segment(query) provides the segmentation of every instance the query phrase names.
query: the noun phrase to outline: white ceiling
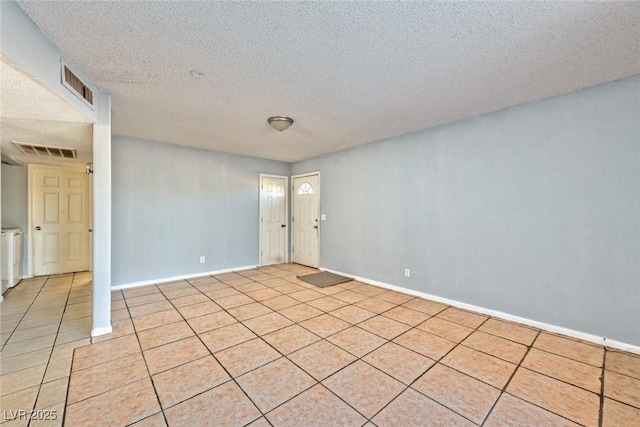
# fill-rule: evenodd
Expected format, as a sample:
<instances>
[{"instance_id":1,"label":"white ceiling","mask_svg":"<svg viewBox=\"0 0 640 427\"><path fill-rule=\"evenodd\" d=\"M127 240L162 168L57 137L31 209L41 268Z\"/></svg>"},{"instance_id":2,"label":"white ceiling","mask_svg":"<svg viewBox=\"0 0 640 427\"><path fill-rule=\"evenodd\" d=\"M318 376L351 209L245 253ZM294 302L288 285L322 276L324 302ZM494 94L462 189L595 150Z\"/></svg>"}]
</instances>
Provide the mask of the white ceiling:
<instances>
[{"instance_id":1,"label":"white ceiling","mask_svg":"<svg viewBox=\"0 0 640 427\"><path fill-rule=\"evenodd\" d=\"M19 1L20 6L75 66L112 97L114 134L129 136L286 161L295 161L459 120L634 75L640 74L640 2L169 2L57 2ZM267 127L266 118L276 114L291 115L296 121L288 131L279 133ZM194 67L205 73L199 80L189 74Z\"/></svg>"},{"instance_id":2,"label":"white ceiling","mask_svg":"<svg viewBox=\"0 0 640 427\"><path fill-rule=\"evenodd\" d=\"M19 163L57 164L84 163L92 159L92 123L87 117L52 91L36 81L34 77L26 73L6 57L1 57L0 62L0 92L2 101L0 103L0 146L2 153ZM78 156L76 160L68 160L41 156L25 155L14 145L12 141L77 149Z\"/></svg>"}]
</instances>

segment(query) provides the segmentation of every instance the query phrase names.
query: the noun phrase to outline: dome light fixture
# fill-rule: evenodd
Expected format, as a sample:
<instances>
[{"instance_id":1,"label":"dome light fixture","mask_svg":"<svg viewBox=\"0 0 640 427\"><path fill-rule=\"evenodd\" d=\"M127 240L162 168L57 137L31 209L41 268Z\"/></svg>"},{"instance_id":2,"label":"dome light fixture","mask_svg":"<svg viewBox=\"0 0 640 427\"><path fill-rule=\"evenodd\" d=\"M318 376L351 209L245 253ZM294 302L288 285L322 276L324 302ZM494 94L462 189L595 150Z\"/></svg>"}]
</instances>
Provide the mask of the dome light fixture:
<instances>
[{"instance_id":1,"label":"dome light fixture","mask_svg":"<svg viewBox=\"0 0 640 427\"><path fill-rule=\"evenodd\" d=\"M197 69L192 69L190 72L191 75L196 78L200 78L204 76L204 73L201 71Z\"/></svg>"},{"instance_id":2,"label":"dome light fixture","mask_svg":"<svg viewBox=\"0 0 640 427\"><path fill-rule=\"evenodd\" d=\"M271 127L276 130L281 132L286 130L292 125L294 121L292 118L284 116L270 116L267 120Z\"/></svg>"}]
</instances>

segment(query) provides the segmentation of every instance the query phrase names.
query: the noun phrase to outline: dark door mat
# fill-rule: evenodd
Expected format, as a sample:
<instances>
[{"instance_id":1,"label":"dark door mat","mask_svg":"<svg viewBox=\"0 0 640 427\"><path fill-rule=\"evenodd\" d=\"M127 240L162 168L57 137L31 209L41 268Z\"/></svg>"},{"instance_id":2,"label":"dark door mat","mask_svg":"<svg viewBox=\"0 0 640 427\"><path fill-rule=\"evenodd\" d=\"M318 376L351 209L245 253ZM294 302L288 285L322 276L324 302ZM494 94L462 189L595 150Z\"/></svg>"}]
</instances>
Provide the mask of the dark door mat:
<instances>
[{"instance_id":1,"label":"dark door mat","mask_svg":"<svg viewBox=\"0 0 640 427\"><path fill-rule=\"evenodd\" d=\"M346 282L353 280L353 279L325 271L302 276L298 276L298 279L311 284L322 288Z\"/></svg>"}]
</instances>

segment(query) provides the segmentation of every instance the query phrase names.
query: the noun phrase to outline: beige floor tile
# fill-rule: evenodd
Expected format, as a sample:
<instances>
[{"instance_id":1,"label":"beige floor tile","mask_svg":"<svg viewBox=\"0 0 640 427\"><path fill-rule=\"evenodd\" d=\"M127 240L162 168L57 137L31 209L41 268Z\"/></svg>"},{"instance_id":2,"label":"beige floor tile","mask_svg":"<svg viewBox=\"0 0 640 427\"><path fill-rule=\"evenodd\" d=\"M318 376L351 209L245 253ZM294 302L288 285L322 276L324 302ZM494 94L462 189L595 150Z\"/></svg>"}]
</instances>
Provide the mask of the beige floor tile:
<instances>
[{"instance_id":1,"label":"beige floor tile","mask_svg":"<svg viewBox=\"0 0 640 427\"><path fill-rule=\"evenodd\" d=\"M44 410L52 406L62 403L64 404L66 400L69 381L69 377L65 377L46 383L42 384L40 390L36 404L35 409L40 410Z\"/></svg>"},{"instance_id":2,"label":"beige floor tile","mask_svg":"<svg viewBox=\"0 0 640 427\"><path fill-rule=\"evenodd\" d=\"M437 314L437 317L454 322L473 329L477 328L488 319L488 316L483 315L460 309L452 307L450 307Z\"/></svg>"},{"instance_id":3,"label":"beige floor tile","mask_svg":"<svg viewBox=\"0 0 640 427\"><path fill-rule=\"evenodd\" d=\"M356 306L377 314L380 314L389 310L397 306L396 304L375 298L371 298L362 300L354 304Z\"/></svg>"},{"instance_id":4,"label":"beige floor tile","mask_svg":"<svg viewBox=\"0 0 640 427\"><path fill-rule=\"evenodd\" d=\"M130 298L125 296L125 300L128 307L131 308L136 306L143 305L156 302L166 301L165 296L161 293L152 293L142 296L134 297Z\"/></svg>"},{"instance_id":5,"label":"beige floor tile","mask_svg":"<svg viewBox=\"0 0 640 427\"><path fill-rule=\"evenodd\" d=\"M67 357L63 355L64 356L52 357L49 361L44 378L43 382L48 382L69 376L71 371L72 361L72 356Z\"/></svg>"},{"instance_id":6,"label":"beige floor tile","mask_svg":"<svg viewBox=\"0 0 640 427\"><path fill-rule=\"evenodd\" d=\"M168 291L162 291L165 297L173 301L174 300L182 298L186 296L197 295L202 295L202 293L196 288L186 283L185 287Z\"/></svg>"},{"instance_id":7,"label":"beige floor tile","mask_svg":"<svg viewBox=\"0 0 640 427\"><path fill-rule=\"evenodd\" d=\"M322 380L332 374L343 368L356 360L355 356L324 340L322 340L296 351L287 357L299 366L318 381Z\"/></svg>"},{"instance_id":8,"label":"beige floor tile","mask_svg":"<svg viewBox=\"0 0 640 427\"><path fill-rule=\"evenodd\" d=\"M640 379L640 355L634 355L629 353L625 353L617 351L608 350L606 354L606 369L638 379Z\"/></svg>"},{"instance_id":9,"label":"beige floor tile","mask_svg":"<svg viewBox=\"0 0 640 427\"><path fill-rule=\"evenodd\" d=\"M525 355L527 350L527 347L521 344L493 335L478 331L477 330L462 342L463 345L499 358L515 364L519 364Z\"/></svg>"},{"instance_id":10,"label":"beige floor tile","mask_svg":"<svg viewBox=\"0 0 640 427\"><path fill-rule=\"evenodd\" d=\"M59 333L55 341L55 345L59 345L68 343L73 342L78 340L90 338L90 331L89 327L88 329L70 330Z\"/></svg>"},{"instance_id":11,"label":"beige floor tile","mask_svg":"<svg viewBox=\"0 0 640 427\"><path fill-rule=\"evenodd\" d=\"M542 350L598 367L602 366L604 355L604 350L602 346L597 346L542 332L534 342L533 346Z\"/></svg>"},{"instance_id":12,"label":"beige floor tile","mask_svg":"<svg viewBox=\"0 0 640 427\"><path fill-rule=\"evenodd\" d=\"M340 300L348 304L353 304L358 302L369 298L368 296L349 290L347 290L342 292L336 293L331 296L334 298ZM388 302L393 302L392 300Z\"/></svg>"},{"instance_id":13,"label":"beige floor tile","mask_svg":"<svg viewBox=\"0 0 640 427\"><path fill-rule=\"evenodd\" d=\"M598 425L600 399L597 395L565 383L523 368L519 368L507 388L507 392L536 405L583 425L590 426Z\"/></svg>"},{"instance_id":14,"label":"beige floor tile","mask_svg":"<svg viewBox=\"0 0 640 427\"><path fill-rule=\"evenodd\" d=\"M325 297L313 300L308 302L308 306L309 305L325 312L329 312L345 306L347 305L347 303L338 299L334 298L330 296L325 296Z\"/></svg>"},{"instance_id":15,"label":"beige floor tile","mask_svg":"<svg viewBox=\"0 0 640 427\"><path fill-rule=\"evenodd\" d=\"M168 310L146 315L132 319L136 330L138 332L176 322L184 320L177 310L172 309Z\"/></svg>"},{"instance_id":16,"label":"beige floor tile","mask_svg":"<svg viewBox=\"0 0 640 427\"><path fill-rule=\"evenodd\" d=\"M278 313L274 312L244 321L244 325L246 326L258 335L264 335L293 324L290 320Z\"/></svg>"},{"instance_id":17,"label":"beige floor tile","mask_svg":"<svg viewBox=\"0 0 640 427\"><path fill-rule=\"evenodd\" d=\"M278 311L283 309L289 307L296 305L301 302L286 295L276 297L261 301L262 304L273 310Z\"/></svg>"},{"instance_id":18,"label":"beige floor tile","mask_svg":"<svg viewBox=\"0 0 640 427\"><path fill-rule=\"evenodd\" d=\"M175 281L168 282L161 284L157 285L161 292L165 293L177 290L190 289L194 288L190 283L184 280L177 280Z\"/></svg>"},{"instance_id":19,"label":"beige floor tile","mask_svg":"<svg viewBox=\"0 0 640 427\"><path fill-rule=\"evenodd\" d=\"M0 423L4 422L8 418L7 413L11 411L12 415L21 410L30 411L34 408L39 390L39 384L31 387L5 394L4 395L4 390L1 391L3 394L0 400L0 414L2 414L2 418L0 418Z\"/></svg>"},{"instance_id":20,"label":"beige floor tile","mask_svg":"<svg viewBox=\"0 0 640 427\"><path fill-rule=\"evenodd\" d=\"M330 426L339 423L345 426L359 426L365 423L366 419L329 391L323 386L318 384L268 413L267 417L274 426Z\"/></svg>"},{"instance_id":21,"label":"beige floor tile","mask_svg":"<svg viewBox=\"0 0 640 427\"><path fill-rule=\"evenodd\" d=\"M519 426L537 426L578 427L579 425L567 419L504 392L501 396L483 426L490 427Z\"/></svg>"},{"instance_id":22,"label":"beige floor tile","mask_svg":"<svg viewBox=\"0 0 640 427\"><path fill-rule=\"evenodd\" d=\"M184 321L180 321L174 323L138 332L138 338L142 349L145 350L195 335L190 326Z\"/></svg>"},{"instance_id":23,"label":"beige floor tile","mask_svg":"<svg viewBox=\"0 0 640 427\"><path fill-rule=\"evenodd\" d=\"M640 409L606 398L604 400L602 427L624 427L638 425L640 418Z\"/></svg>"},{"instance_id":24,"label":"beige floor tile","mask_svg":"<svg viewBox=\"0 0 640 427\"><path fill-rule=\"evenodd\" d=\"M301 322L308 319L324 314L324 312L314 307L304 303L302 303L297 305L280 310L279 313L294 322Z\"/></svg>"},{"instance_id":25,"label":"beige floor tile","mask_svg":"<svg viewBox=\"0 0 640 427\"><path fill-rule=\"evenodd\" d=\"M122 292L124 296L128 299L147 295L152 294L159 294L160 290L154 285L140 287L139 288L123 290Z\"/></svg>"},{"instance_id":26,"label":"beige floor tile","mask_svg":"<svg viewBox=\"0 0 640 427\"><path fill-rule=\"evenodd\" d=\"M493 318L491 318L484 323L479 329L481 331L517 342L528 346L531 344L538 334L538 330Z\"/></svg>"},{"instance_id":27,"label":"beige floor tile","mask_svg":"<svg viewBox=\"0 0 640 427\"><path fill-rule=\"evenodd\" d=\"M326 295L311 289L307 289L299 291L288 294L288 296L298 301L303 302L307 302L321 298L322 298Z\"/></svg>"},{"instance_id":28,"label":"beige floor tile","mask_svg":"<svg viewBox=\"0 0 640 427\"><path fill-rule=\"evenodd\" d=\"M420 311L427 314L434 316L449 307L448 305L433 301L431 301L421 298L415 298L410 301L403 304L402 305L413 310Z\"/></svg>"},{"instance_id":29,"label":"beige floor tile","mask_svg":"<svg viewBox=\"0 0 640 427\"><path fill-rule=\"evenodd\" d=\"M196 333L199 334L225 326L236 323L235 319L227 313L223 311L219 311L217 312L189 319L187 321Z\"/></svg>"},{"instance_id":30,"label":"beige floor tile","mask_svg":"<svg viewBox=\"0 0 640 427\"><path fill-rule=\"evenodd\" d=\"M457 344L453 342L417 329L412 329L396 338L392 341L398 344L410 349L434 360L438 360L450 351Z\"/></svg>"},{"instance_id":31,"label":"beige floor tile","mask_svg":"<svg viewBox=\"0 0 640 427\"><path fill-rule=\"evenodd\" d=\"M0 392L3 396L9 394L41 384L47 365L43 364L17 371L0 376L0 383L1 385Z\"/></svg>"},{"instance_id":32,"label":"beige floor tile","mask_svg":"<svg viewBox=\"0 0 640 427\"><path fill-rule=\"evenodd\" d=\"M231 279L227 279L223 280L223 282L230 286L235 287L236 287L247 284L254 283L252 282L254 281L249 278L240 276L239 277Z\"/></svg>"},{"instance_id":33,"label":"beige floor tile","mask_svg":"<svg viewBox=\"0 0 640 427\"><path fill-rule=\"evenodd\" d=\"M133 325L133 322L129 319L124 319L126 320L114 321L112 322L112 326L113 330L112 333L98 336L91 339L92 343L96 343L132 334L135 332Z\"/></svg>"},{"instance_id":34,"label":"beige floor tile","mask_svg":"<svg viewBox=\"0 0 640 427\"><path fill-rule=\"evenodd\" d=\"M171 300L172 304L177 308L189 306L194 304L205 303L211 301L207 296L203 294L198 292L198 293L173 299Z\"/></svg>"},{"instance_id":35,"label":"beige floor tile","mask_svg":"<svg viewBox=\"0 0 640 427\"><path fill-rule=\"evenodd\" d=\"M351 305L349 305L331 312L330 314L335 317L339 318L354 325L366 320L372 317L376 316L376 313L371 312L362 308Z\"/></svg>"},{"instance_id":36,"label":"beige floor tile","mask_svg":"<svg viewBox=\"0 0 640 427\"><path fill-rule=\"evenodd\" d=\"M115 310L111 312L111 319L112 321L116 321L130 319L130 315L128 309L123 309L121 310Z\"/></svg>"},{"instance_id":37,"label":"beige floor tile","mask_svg":"<svg viewBox=\"0 0 640 427\"><path fill-rule=\"evenodd\" d=\"M469 427L474 426L474 424L452 411L439 404L410 388L405 391L371 420L379 427L408 426L415 426L424 425L426 419L431 421L433 426L456 426Z\"/></svg>"},{"instance_id":38,"label":"beige floor tile","mask_svg":"<svg viewBox=\"0 0 640 427\"><path fill-rule=\"evenodd\" d=\"M153 376L153 381L162 406L165 409L230 380L230 378L219 363L211 356L205 357L163 372Z\"/></svg>"},{"instance_id":39,"label":"beige floor tile","mask_svg":"<svg viewBox=\"0 0 640 427\"><path fill-rule=\"evenodd\" d=\"M237 378L237 382L262 412L265 413L298 394L314 385L316 381L286 358L281 358Z\"/></svg>"},{"instance_id":40,"label":"beige floor tile","mask_svg":"<svg viewBox=\"0 0 640 427\"><path fill-rule=\"evenodd\" d=\"M500 390L473 378L441 364L437 364L411 386L413 388L461 415L478 424L482 423L500 395Z\"/></svg>"},{"instance_id":41,"label":"beige floor tile","mask_svg":"<svg viewBox=\"0 0 640 427\"><path fill-rule=\"evenodd\" d=\"M180 313L185 319L189 319L206 315L221 311L222 310L217 304L212 301L204 302L177 308Z\"/></svg>"},{"instance_id":42,"label":"beige floor tile","mask_svg":"<svg viewBox=\"0 0 640 427\"><path fill-rule=\"evenodd\" d=\"M57 333L59 327L59 323L54 323L34 328L17 330L11 335L9 342L10 344L14 343L21 342L44 336L48 336Z\"/></svg>"},{"instance_id":43,"label":"beige floor tile","mask_svg":"<svg viewBox=\"0 0 640 427\"><path fill-rule=\"evenodd\" d=\"M255 300L243 294L237 294L239 295L234 295L222 298L215 299L214 301L224 309L228 309L256 302Z\"/></svg>"},{"instance_id":44,"label":"beige floor tile","mask_svg":"<svg viewBox=\"0 0 640 427\"><path fill-rule=\"evenodd\" d=\"M362 359L368 363L408 385L421 375L436 362L419 354L398 345L394 343L390 342L370 353Z\"/></svg>"},{"instance_id":45,"label":"beige floor tile","mask_svg":"<svg viewBox=\"0 0 640 427\"><path fill-rule=\"evenodd\" d=\"M148 350L143 352L149 371L152 375L201 358L210 354L206 347L200 341L197 337L191 337Z\"/></svg>"},{"instance_id":46,"label":"beige floor tile","mask_svg":"<svg viewBox=\"0 0 640 427\"><path fill-rule=\"evenodd\" d=\"M202 276L194 278L187 279L187 280L192 286L196 286L208 284L213 283L219 283L219 281L211 276L205 275L206 276Z\"/></svg>"},{"instance_id":47,"label":"beige floor tile","mask_svg":"<svg viewBox=\"0 0 640 427\"><path fill-rule=\"evenodd\" d=\"M353 290L359 293L372 297L380 294L387 291L387 289L382 288L375 286L367 284L359 283L358 286L352 289Z\"/></svg>"},{"instance_id":48,"label":"beige floor tile","mask_svg":"<svg viewBox=\"0 0 640 427\"><path fill-rule=\"evenodd\" d=\"M226 349L214 354L217 359L233 377L237 377L243 374L281 357L281 354L274 349L261 339L256 338Z\"/></svg>"},{"instance_id":49,"label":"beige floor tile","mask_svg":"<svg viewBox=\"0 0 640 427\"><path fill-rule=\"evenodd\" d=\"M153 415L135 423L131 426L140 427L167 427L167 425L163 413L160 413Z\"/></svg>"},{"instance_id":50,"label":"beige floor tile","mask_svg":"<svg viewBox=\"0 0 640 427\"><path fill-rule=\"evenodd\" d=\"M368 418L373 416L389 402L404 390L405 386L400 382L365 363L361 361L357 361L323 381L322 384L324 385L357 410Z\"/></svg>"},{"instance_id":51,"label":"beige floor tile","mask_svg":"<svg viewBox=\"0 0 640 427\"><path fill-rule=\"evenodd\" d=\"M512 375L516 368L516 365L494 357L463 346L458 346L445 357L442 359L442 363L448 366L489 384L497 388L502 389Z\"/></svg>"},{"instance_id":52,"label":"beige floor tile","mask_svg":"<svg viewBox=\"0 0 640 427\"><path fill-rule=\"evenodd\" d=\"M284 355L291 353L297 350L320 340L319 337L298 325L295 324L265 335L264 334L263 339L277 350Z\"/></svg>"},{"instance_id":53,"label":"beige floor tile","mask_svg":"<svg viewBox=\"0 0 640 427\"><path fill-rule=\"evenodd\" d=\"M192 426L196 419L199 426L238 426L245 425L261 416L261 413L233 381L225 383L166 410L165 412L169 425L176 426Z\"/></svg>"},{"instance_id":54,"label":"beige floor tile","mask_svg":"<svg viewBox=\"0 0 640 427\"><path fill-rule=\"evenodd\" d=\"M409 325L411 326L415 326L423 322L430 317L430 315L408 308L401 306L399 306L381 314L384 316Z\"/></svg>"},{"instance_id":55,"label":"beige floor tile","mask_svg":"<svg viewBox=\"0 0 640 427\"><path fill-rule=\"evenodd\" d=\"M521 365L529 369L546 375L599 394L601 390L601 383L602 369L553 354L532 348Z\"/></svg>"},{"instance_id":56,"label":"beige floor tile","mask_svg":"<svg viewBox=\"0 0 640 427\"><path fill-rule=\"evenodd\" d=\"M73 367L73 371L80 370L126 356L141 352L136 335L128 335L122 337L88 346L77 348L74 353Z\"/></svg>"},{"instance_id":57,"label":"beige floor tile","mask_svg":"<svg viewBox=\"0 0 640 427\"><path fill-rule=\"evenodd\" d=\"M120 300L112 300L111 304L111 308L112 312L114 310L127 309L126 304L124 301L124 299Z\"/></svg>"},{"instance_id":58,"label":"beige floor tile","mask_svg":"<svg viewBox=\"0 0 640 427\"><path fill-rule=\"evenodd\" d=\"M206 294L216 291L217 290L230 288L227 285L212 278L213 282L210 283L200 284L194 286L202 292Z\"/></svg>"},{"instance_id":59,"label":"beige floor tile","mask_svg":"<svg viewBox=\"0 0 640 427\"><path fill-rule=\"evenodd\" d=\"M71 404L97 395L122 386L149 377L144 360L140 353L135 353L130 355L81 370L72 372L69 384L68 403Z\"/></svg>"},{"instance_id":60,"label":"beige floor tile","mask_svg":"<svg viewBox=\"0 0 640 427\"><path fill-rule=\"evenodd\" d=\"M473 332L473 329L467 327L438 317L432 317L421 324L417 326L418 329L440 337L445 338L451 341L458 343L462 341Z\"/></svg>"},{"instance_id":61,"label":"beige floor tile","mask_svg":"<svg viewBox=\"0 0 640 427\"><path fill-rule=\"evenodd\" d=\"M326 314L301 322L300 325L317 335L324 338L352 326L350 324L342 320L327 314Z\"/></svg>"},{"instance_id":62,"label":"beige floor tile","mask_svg":"<svg viewBox=\"0 0 640 427\"><path fill-rule=\"evenodd\" d=\"M247 293L247 295L256 301L262 301L268 299L277 297L283 294L273 289L268 288L264 287L264 289L254 290ZM246 286L248 285L243 285Z\"/></svg>"},{"instance_id":63,"label":"beige floor tile","mask_svg":"<svg viewBox=\"0 0 640 427\"><path fill-rule=\"evenodd\" d=\"M410 295L394 291L388 290L374 297L382 300L396 304L405 304L410 301L416 298Z\"/></svg>"},{"instance_id":64,"label":"beige floor tile","mask_svg":"<svg viewBox=\"0 0 640 427\"><path fill-rule=\"evenodd\" d=\"M47 316L27 319L27 318L23 319L18 326L17 330L21 330L33 328L47 325L59 323L61 319L62 315L54 315L52 316ZM4 331L4 323L3 326L3 333Z\"/></svg>"},{"instance_id":65,"label":"beige floor tile","mask_svg":"<svg viewBox=\"0 0 640 427\"><path fill-rule=\"evenodd\" d=\"M87 346L91 343L91 338L84 338L82 339L62 344L58 344L54 346L51 358L64 357L69 357L73 356L75 349Z\"/></svg>"},{"instance_id":66,"label":"beige floor tile","mask_svg":"<svg viewBox=\"0 0 640 427\"><path fill-rule=\"evenodd\" d=\"M4 354L0 353L0 375L4 375L10 373L35 366L48 363L51 352L51 348L47 348L39 350L11 357L5 357Z\"/></svg>"},{"instance_id":67,"label":"beige floor tile","mask_svg":"<svg viewBox=\"0 0 640 427\"><path fill-rule=\"evenodd\" d=\"M63 425L63 416L65 405L63 401L59 403L45 408L39 409L39 410L29 424L30 427L59 427Z\"/></svg>"},{"instance_id":68,"label":"beige floor tile","mask_svg":"<svg viewBox=\"0 0 640 427\"><path fill-rule=\"evenodd\" d=\"M328 341L349 352L357 357L362 357L366 354L385 344L387 340L355 326L353 326L327 338Z\"/></svg>"},{"instance_id":69,"label":"beige floor tile","mask_svg":"<svg viewBox=\"0 0 640 427\"><path fill-rule=\"evenodd\" d=\"M207 332L199 335L200 338L210 351L214 353L236 345L249 340L256 338L256 335L250 330L240 323L236 323Z\"/></svg>"},{"instance_id":70,"label":"beige floor tile","mask_svg":"<svg viewBox=\"0 0 640 427\"><path fill-rule=\"evenodd\" d=\"M248 294L255 291L269 289L268 287L260 283L254 281L252 282L237 286L235 288L241 292ZM277 294L272 296L277 296L281 294L278 291Z\"/></svg>"},{"instance_id":71,"label":"beige floor tile","mask_svg":"<svg viewBox=\"0 0 640 427\"><path fill-rule=\"evenodd\" d=\"M27 353L34 351L53 347L56 338L56 334L47 335L30 339L13 344L10 342L6 345L4 347L2 351L4 357L11 357Z\"/></svg>"},{"instance_id":72,"label":"beige floor tile","mask_svg":"<svg viewBox=\"0 0 640 427\"><path fill-rule=\"evenodd\" d=\"M233 288L229 287L223 287L225 288L221 288L211 291L209 291L205 292L205 295L214 300L215 300L235 295L240 295L241 293Z\"/></svg>"},{"instance_id":73,"label":"beige floor tile","mask_svg":"<svg viewBox=\"0 0 640 427\"><path fill-rule=\"evenodd\" d=\"M377 335L390 340L391 339L395 338L410 329L410 326L383 316L376 316L359 324L359 327Z\"/></svg>"},{"instance_id":74,"label":"beige floor tile","mask_svg":"<svg viewBox=\"0 0 640 427\"><path fill-rule=\"evenodd\" d=\"M148 315L173 309L173 305L167 300L159 301L147 304L140 305L129 308L130 315L132 318L136 318Z\"/></svg>"},{"instance_id":75,"label":"beige floor tile","mask_svg":"<svg viewBox=\"0 0 640 427\"><path fill-rule=\"evenodd\" d=\"M288 294L300 291L307 289L299 285L284 281L283 284L280 285L274 288L273 289L278 291L279 293L284 294Z\"/></svg>"},{"instance_id":76,"label":"beige floor tile","mask_svg":"<svg viewBox=\"0 0 640 427\"><path fill-rule=\"evenodd\" d=\"M230 314L239 321L243 321L266 314L273 312L273 310L258 302L253 303L229 309L228 312Z\"/></svg>"},{"instance_id":77,"label":"beige floor tile","mask_svg":"<svg viewBox=\"0 0 640 427\"><path fill-rule=\"evenodd\" d=\"M143 419L160 411L160 407L150 380L146 378L85 400L66 406L65 424L71 426L102 426L127 425Z\"/></svg>"},{"instance_id":78,"label":"beige floor tile","mask_svg":"<svg viewBox=\"0 0 640 427\"><path fill-rule=\"evenodd\" d=\"M610 371L605 371L604 386L604 394L605 396L633 406L640 409L640 380Z\"/></svg>"}]
</instances>

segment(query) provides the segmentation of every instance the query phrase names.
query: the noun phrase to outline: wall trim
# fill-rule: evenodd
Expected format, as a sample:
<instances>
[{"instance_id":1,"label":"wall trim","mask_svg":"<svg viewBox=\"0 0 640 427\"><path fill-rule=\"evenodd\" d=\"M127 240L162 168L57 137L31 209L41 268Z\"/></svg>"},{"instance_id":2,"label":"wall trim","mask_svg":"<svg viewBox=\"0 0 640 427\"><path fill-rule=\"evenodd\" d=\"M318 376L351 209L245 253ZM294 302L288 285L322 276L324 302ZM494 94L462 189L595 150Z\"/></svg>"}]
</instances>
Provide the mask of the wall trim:
<instances>
[{"instance_id":1,"label":"wall trim","mask_svg":"<svg viewBox=\"0 0 640 427\"><path fill-rule=\"evenodd\" d=\"M320 268L321 271L326 271L344 276L353 278L354 280L411 295L450 305L455 307L473 311L512 322L519 323L554 333L560 334L612 348L636 354L640 354L640 346L638 346L586 333L563 327L533 320L521 317L507 313L449 299L402 287L381 282L325 268Z\"/></svg>"},{"instance_id":2,"label":"wall trim","mask_svg":"<svg viewBox=\"0 0 640 427\"><path fill-rule=\"evenodd\" d=\"M93 328L91 332L91 337L96 337L98 336L107 334L112 333L112 327L111 325L107 327L103 327Z\"/></svg>"},{"instance_id":3,"label":"wall trim","mask_svg":"<svg viewBox=\"0 0 640 427\"><path fill-rule=\"evenodd\" d=\"M198 273L151 280L142 281L112 286L110 290L121 290L156 284L160 284L174 281L200 277L209 275L213 276L214 275L232 272L248 270L257 268L259 266L253 265L244 266L238 267Z\"/></svg>"}]
</instances>

